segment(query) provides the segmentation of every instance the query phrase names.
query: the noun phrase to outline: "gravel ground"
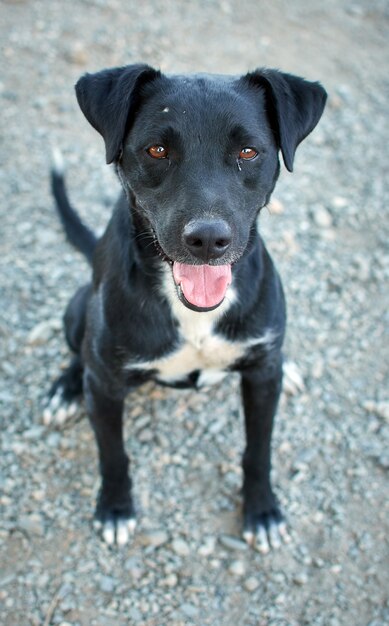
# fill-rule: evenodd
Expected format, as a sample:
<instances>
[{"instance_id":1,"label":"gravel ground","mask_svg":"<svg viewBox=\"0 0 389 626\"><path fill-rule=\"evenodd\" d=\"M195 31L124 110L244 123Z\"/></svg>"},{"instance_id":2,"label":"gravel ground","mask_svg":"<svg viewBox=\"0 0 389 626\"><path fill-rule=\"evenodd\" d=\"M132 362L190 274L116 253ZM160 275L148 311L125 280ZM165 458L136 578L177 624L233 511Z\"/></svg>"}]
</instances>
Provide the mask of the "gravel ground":
<instances>
[{"instance_id":1,"label":"gravel ground","mask_svg":"<svg viewBox=\"0 0 389 626\"><path fill-rule=\"evenodd\" d=\"M388 512L389 426L387 326L389 258L387 162L388 158L388 6L386 0L309 0L262 2L258 0L163 1L81 0L75 3L53 0L0 2L1 80L1 228L0 393L1 421L0 622L5 625L120 626L240 625L245 626L381 626L389 623ZM284 280L289 308L288 357L298 365L305 384L296 394L283 396L274 439L274 484L288 516L293 544L266 556L250 550L240 541L240 455L244 444L236 378L216 388L210 395L144 386L128 402L127 439L132 462L140 524L133 544L123 550L110 550L92 533L90 521L98 483L95 444L86 418L60 431L46 429L41 421L42 403L51 381L69 358L61 332L61 313L74 290L88 278L85 262L65 243L48 188L49 147L57 143L66 157L71 198L89 224L102 230L119 187L104 159L103 142L84 120L73 95L73 84L82 72L143 60L169 71L243 72L263 64L321 80L331 94L324 118L313 134L298 150L294 175L282 174L271 211L262 213L261 228Z\"/></svg>"}]
</instances>

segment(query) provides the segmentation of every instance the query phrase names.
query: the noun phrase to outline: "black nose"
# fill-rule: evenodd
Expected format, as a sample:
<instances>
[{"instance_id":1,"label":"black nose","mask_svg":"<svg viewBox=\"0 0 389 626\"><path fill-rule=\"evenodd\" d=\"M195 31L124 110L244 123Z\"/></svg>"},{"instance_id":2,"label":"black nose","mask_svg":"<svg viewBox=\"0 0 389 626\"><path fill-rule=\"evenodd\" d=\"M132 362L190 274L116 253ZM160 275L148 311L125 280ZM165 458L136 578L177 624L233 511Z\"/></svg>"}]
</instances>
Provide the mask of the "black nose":
<instances>
[{"instance_id":1,"label":"black nose","mask_svg":"<svg viewBox=\"0 0 389 626\"><path fill-rule=\"evenodd\" d=\"M191 221L184 227L183 236L183 240L186 246L194 256L206 262L212 259L220 258L228 248L231 242L232 235L230 226L223 220L204 220Z\"/></svg>"}]
</instances>

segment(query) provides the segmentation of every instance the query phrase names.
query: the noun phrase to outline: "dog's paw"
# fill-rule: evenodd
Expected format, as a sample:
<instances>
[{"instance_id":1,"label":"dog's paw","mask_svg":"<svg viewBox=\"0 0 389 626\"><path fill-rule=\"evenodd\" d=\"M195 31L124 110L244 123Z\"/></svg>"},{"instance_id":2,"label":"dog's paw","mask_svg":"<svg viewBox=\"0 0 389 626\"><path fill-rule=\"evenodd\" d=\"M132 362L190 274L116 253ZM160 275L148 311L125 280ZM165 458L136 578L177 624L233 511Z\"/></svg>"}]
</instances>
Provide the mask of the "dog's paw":
<instances>
[{"instance_id":1,"label":"dog's paw","mask_svg":"<svg viewBox=\"0 0 389 626\"><path fill-rule=\"evenodd\" d=\"M136 520L133 515L129 516L119 515L113 513L105 515L104 519L95 518L92 525L102 538L105 543L110 546L116 545L119 546L123 546L127 544L132 540L136 526Z\"/></svg>"},{"instance_id":2,"label":"dog's paw","mask_svg":"<svg viewBox=\"0 0 389 626\"><path fill-rule=\"evenodd\" d=\"M283 389L286 394L294 396L304 391L305 387L304 381L301 373L298 367L295 362L289 361L285 361L283 364Z\"/></svg>"},{"instance_id":3,"label":"dog's paw","mask_svg":"<svg viewBox=\"0 0 389 626\"><path fill-rule=\"evenodd\" d=\"M276 508L268 513L264 513L258 516L247 516L244 525L243 538L247 543L258 551L263 554L267 554L271 549L275 550L281 547L283 543L290 543L291 537L288 532L285 521L278 508Z\"/></svg>"},{"instance_id":4,"label":"dog's paw","mask_svg":"<svg viewBox=\"0 0 389 626\"><path fill-rule=\"evenodd\" d=\"M43 410L43 423L47 426L62 426L68 421L75 417L78 409L78 401L81 397L82 391L82 367L78 357L74 357L68 368L64 372L54 383L51 388L46 404Z\"/></svg>"},{"instance_id":5,"label":"dog's paw","mask_svg":"<svg viewBox=\"0 0 389 626\"><path fill-rule=\"evenodd\" d=\"M136 520L135 511L130 491L131 489L129 478L126 476L122 482L116 481L101 486L97 500L93 523L95 529L107 545L111 546L115 545L119 546L123 546L127 544L132 540L136 526Z\"/></svg>"},{"instance_id":6,"label":"dog's paw","mask_svg":"<svg viewBox=\"0 0 389 626\"><path fill-rule=\"evenodd\" d=\"M61 384L58 384L55 389L50 395L48 400L43 410L42 419L45 426L52 426L61 427L67 422L75 418L78 410L78 404L72 397L69 401L66 396L65 389Z\"/></svg>"}]
</instances>

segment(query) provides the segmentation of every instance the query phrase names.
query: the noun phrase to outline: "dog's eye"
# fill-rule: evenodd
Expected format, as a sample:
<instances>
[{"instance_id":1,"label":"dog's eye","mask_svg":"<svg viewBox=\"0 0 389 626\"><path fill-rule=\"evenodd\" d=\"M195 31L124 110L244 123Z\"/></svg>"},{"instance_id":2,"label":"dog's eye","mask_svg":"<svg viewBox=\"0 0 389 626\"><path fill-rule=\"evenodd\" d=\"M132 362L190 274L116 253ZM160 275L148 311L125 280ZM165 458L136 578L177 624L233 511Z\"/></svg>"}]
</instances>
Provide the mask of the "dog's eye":
<instances>
[{"instance_id":1,"label":"dog's eye","mask_svg":"<svg viewBox=\"0 0 389 626\"><path fill-rule=\"evenodd\" d=\"M239 154L239 158L245 160L251 160L255 158L258 154L258 153L254 148L248 147L246 147L241 150Z\"/></svg>"},{"instance_id":2,"label":"dog's eye","mask_svg":"<svg viewBox=\"0 0 389 626\"><path fill-rule=\"evenodd\" d=\"M148 154L152 157L158 159L162 159L167 158L168 154L167 150L164 146L158 145L154 145L147 149Z\"/></svg>"}]
</instances>

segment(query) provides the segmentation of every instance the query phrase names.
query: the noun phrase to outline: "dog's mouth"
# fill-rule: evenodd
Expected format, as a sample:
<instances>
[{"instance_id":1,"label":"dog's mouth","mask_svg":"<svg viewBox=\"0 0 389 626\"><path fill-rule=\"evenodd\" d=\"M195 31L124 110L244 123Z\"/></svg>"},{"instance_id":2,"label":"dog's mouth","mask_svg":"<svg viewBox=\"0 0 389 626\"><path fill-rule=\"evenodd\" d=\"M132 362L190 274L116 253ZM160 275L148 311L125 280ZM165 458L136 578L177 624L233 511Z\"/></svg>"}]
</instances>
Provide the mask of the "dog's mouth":
<instances>
[{"instance_id":1,"label":"dog's mouth","mask_svg":"<svg viewBox=\"0 0 389 626\"><path fill-rule=\"evenodd\" d=\"M224 300L228 288L231 283L231 264L214 266L206 265L190 265L174 261L173 264L173 276L180 299L184 305L193 310L200 312L204 312L216 309Z\"/></svg>"},{"instance_id":2,"label":"dog's mouth","mask_svg":"<svg viewBox=\"0 0 389 626\"><path fill-rule=\"evenodd\" d=\"M205 312L214 310L221 305L224 299L228 288L232 281L231 264L217 265L210 265L206 264L200 265L185 264L177 261L173 261L164 251L153 229L153 243L160 257L169 264L172 268L173 277L179 299L187 308L199 312Z\"/></svg>"}]
</instances>

